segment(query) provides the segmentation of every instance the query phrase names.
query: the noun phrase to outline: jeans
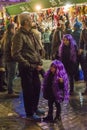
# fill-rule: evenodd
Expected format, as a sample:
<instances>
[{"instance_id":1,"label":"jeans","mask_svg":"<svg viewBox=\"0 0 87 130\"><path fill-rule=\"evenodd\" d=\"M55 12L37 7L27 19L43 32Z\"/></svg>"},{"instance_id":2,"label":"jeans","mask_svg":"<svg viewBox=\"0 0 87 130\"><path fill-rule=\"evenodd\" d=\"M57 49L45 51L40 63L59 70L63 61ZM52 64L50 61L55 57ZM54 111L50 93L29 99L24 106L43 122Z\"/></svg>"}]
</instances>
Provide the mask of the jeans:
<instances>
[{"instance_id":1,"label":"jeans","mask_svg":"<svg viewBox=\"0 0 87 130\"><path fill-rule=\"evenodd\" d=\"M14 93L13 92L13 82L15 77L16 71L16 62L8 62L7 65L7 80L8 94Z\"/></svg>"}]
</instances>

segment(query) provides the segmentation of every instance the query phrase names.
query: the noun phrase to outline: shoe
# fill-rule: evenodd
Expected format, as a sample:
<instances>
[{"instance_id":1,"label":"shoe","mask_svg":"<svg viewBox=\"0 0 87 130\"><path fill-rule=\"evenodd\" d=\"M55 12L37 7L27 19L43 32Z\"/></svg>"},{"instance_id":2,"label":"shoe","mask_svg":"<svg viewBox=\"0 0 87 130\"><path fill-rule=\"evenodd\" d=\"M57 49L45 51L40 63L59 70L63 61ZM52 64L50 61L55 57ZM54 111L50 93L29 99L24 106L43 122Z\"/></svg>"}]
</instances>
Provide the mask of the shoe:
<instances>
[{"instance_id":1,"label":"shoe","mask_svg":"<svg viewBox=\"0 0 87 130\"><path fill-rule=\"evenodd\" d=\"M0 90L0 92L3 92L8 91L3 87L1 87Z\"/></svg>"},{"instance_id":2,"label":"shoe","mask_svg":"<svg viewBox=\"0 0 87 130\"><path fill-rule=\"evenodd\" d=\"M51 122L52 124L53 120L53 117L52 116L48 116L43 118L43 122Z\"/></svg>"},{"instance_id":3,"label":"shoe","mask_svg":"<svg viewBox=\"0 0 87 130\"><path fill-rule=\"evenodd\" d=\"M32 116L27 116L26 119L37 122L41 122L41 118L37 115L35 114Z\"/></svg>"},{"instance_id":4,"label":"shoe","mask_svg":"<svg viewBox=\"0 0 87 130\"><path fill-rule=\"evenodd\" d=\"M20 92L18 91L14 91L15 94L20 94Z\"/></svg>"},{"instance_id":5,"label":"shoe","mask_svg":"<svg viewBox=\"0 0 87 130\"><path fill-rule=\"evenodd\" d=\"M35 113L38 115L44 115L45 113L45 111L38 109Z\"/></svg>"},{"instance_id":6,"label":"shoe","mask_svg":"<svg viewBox=\"0 0 87 130\"><path fill-rule=\"evenodd\" d=\"M15 93L11 93L10 95L9 92L6 96L8 97L6 98L19 98L19 95Z\"/></svg>"},{"instance_id":7,"label":"shoe","mask_svg":"<svg viewBox=\"0 0 87 130\"><path fill-rule=\"evenodd\" d=\"M81 94L83 95L87 95L87 89L86 91Z\"/></svg>"},{"instance_id":8,"label":"shoe","mask_svg":"<svg viewBox=\"0 0 87 130\"><path fill-rule=\"evenodd\" d=\"M58 123L56 122L61 121L61 116L56 116L54 119L54 123Z\"/></svg>"}]
</instances>

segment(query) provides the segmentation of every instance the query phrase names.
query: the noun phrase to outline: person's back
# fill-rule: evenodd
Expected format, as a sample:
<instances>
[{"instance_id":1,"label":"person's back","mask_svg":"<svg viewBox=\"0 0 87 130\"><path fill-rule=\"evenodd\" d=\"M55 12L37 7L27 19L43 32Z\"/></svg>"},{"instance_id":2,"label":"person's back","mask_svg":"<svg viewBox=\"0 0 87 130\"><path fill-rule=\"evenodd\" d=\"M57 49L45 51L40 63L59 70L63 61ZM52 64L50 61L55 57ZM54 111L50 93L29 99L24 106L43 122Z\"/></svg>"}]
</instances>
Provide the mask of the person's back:
<instances>
[{"instance_id":1,"label":"person's back","mask_svg":"<svg viewBox=\"0 0 87 130\"><path fill-rule=\"evenodd\" d=\"M61 40L63 36L63 32L61 28L62 27L57 27L54 32L53 34L52 45L52 59L58 58L57 57L58 49L61 42Z\"/></svg>"},{"instance_id":2,"label":"person's back","mask_svg":"<svg viewBox=\"0 0 87 130\"><path fill-rule=\"evenodd\" d=\"M4 73L5 75L5 68L4 57L4 53L3 46L1 40L0 41L0 92L3 92L7 90L4 88L4 83L3 83L5 78Z\"/></svg>"},{"instance_id":3,"label":"person's back","mask_svg":"<svg viewBox=\"0 0 87 130\"><path fill-rule=\"evenodd\" d=\"M82 94L87 94L87 18L83 23L83 29L80 36L80 43L79 41L80 45L79 50L79 54L81 58L81 60L80 61L83 72L84 76L84 80L86 84L86 88L84 93Z\"/></svg>"},{"instance_id":4,"label":"person's back","mask_svg":"<svg viewBox=\"0 0 87 130\"><path fill-rule=\"evenodd\" d=\"M70 22L68 20L65 24L65 34L71 34L72 32L71 25L70 27Z\"/></svg>"},{"instance_id":5,"label":"person's back","mask_svg":"<svg viewBox=\"0 0 87 130\"><path fill-rule=\"evenodd\" d=\"M50 32L48 28L46 28L44 34L43 32L44 43L50 43L49 36L50 38Z\"/></svg>"},{"instance_id":6,"label":"person's back","mask_svg":"<svg viewBox=\"0 0 87 130\"><path fill-rule=\"evenodd\" d=\"M15 98L20 96L14 92L13 87L14 86L13 82L15 78L16 74L16 62L13 58L11 54L12 41L15 31L15 27L13 23L9 23L7 27L7 29L5 34L3 38L4 45L4 49L5 63L7 71L7 87L8 89L7 98L13 98L14 97Z\"/></svg>"},{"instance_id":7,"label":"person's back","mask_svg":"<svg viewBox=\"0 0 87 130\"><path fill-rule=\"evenodd\" d=\"M33 25L32 29L32 33L33 32L38 43L38 47L40 54L41 57L44 58L44 52L45 54L44 49L44 48L42 44L41 35L41 33L36 26L37 25Z\"/></svg>"},{"instance_id":8,"label":"person's back","mask_svg":"<svg viewBox=\"0 0 87 130\"><path fill-rule=\"evenodd\" d=\"M50 33L49 28L46 28L44 33L43 34L44 47L45 51L45 57L46 59L50 59L50 45L51 47L50 42Z\"/></svg>"},{"instance_id":9,"label":"person's back","mask_svg":"<svg viewBox=\"0 0 87 130\"><path fill-rule=\"evenodd\" d=\"M81 31L81 26L83 25L79 22L76 22L74 25L74 32L73 30L72 35L75 40L78 47L79 49L79 43Z\"/></svg>"}]
</instances>

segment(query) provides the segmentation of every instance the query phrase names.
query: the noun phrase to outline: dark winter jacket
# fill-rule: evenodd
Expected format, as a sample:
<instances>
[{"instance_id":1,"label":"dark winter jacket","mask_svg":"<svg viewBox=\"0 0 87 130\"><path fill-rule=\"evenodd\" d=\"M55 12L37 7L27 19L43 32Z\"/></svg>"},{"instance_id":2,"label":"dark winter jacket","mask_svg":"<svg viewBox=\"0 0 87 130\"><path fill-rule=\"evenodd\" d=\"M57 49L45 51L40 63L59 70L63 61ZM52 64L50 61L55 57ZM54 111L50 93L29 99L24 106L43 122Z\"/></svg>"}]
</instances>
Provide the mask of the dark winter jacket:
<instances>
[{"instance_id":1,"label":"dark winter jacket","mask_svg":"<svg viewBox=\"0 0 87 130\"><path fill-rule=\"evenodd\" d=\"M86 29L82 30L82 31L80 39L80 49L83 49L87 50L87 29ZM84 48L84 47L85 47L86 48Z\"/></svg>"},{"instance_id":2,"label":"dark winter jacket","mask_svg":"<svg viewBox=\"0 0 87 130\"><path fill-rule=\"evenodd\" d=\"M25 65L30 66L34 65L32 66L35 67L38 65L41 65L42 63L39 53L38 44L36 39L35 38L35 37L32 32L30 32L26 31L22 26L16 33L13 39L12 51L12 55L15 60L22 65L27 66Z\"/></svg>"},{"instance_id":3,"label":"dark winter jacket","mask_svg":"<svg viewBox=\"0 0 87 130\"><path fill-rule=\"evenodd\" d=\"M79 47L79 43L81 31L81 29L77 29L79 30L75 30L72 34L72 35L76 42L78 49Z\"/></svg>"},{"instance_id":4,"label":"dark winter jacket","mask_svg":"<svg viewBox=\"0 0 87 130\"><path fill-rule=\"evenodd\" d=\"M0 71L5 71L5 67L4 56L3 45L1 41L0 42Z\"/></svg>"},{"instance_id":5,"label":"dark winter jacket","mask_svg":"<svg viewBox=\"0 0 87 130\"><path fill-rule=\"evenodd\" d=\"M4 52L5 58L5 62L14 62L14 60L11 54L12 41L13 37L14 34L10 32L11 33L6 33L3 40L4 44Z\"/></svg>"}]
</instances>

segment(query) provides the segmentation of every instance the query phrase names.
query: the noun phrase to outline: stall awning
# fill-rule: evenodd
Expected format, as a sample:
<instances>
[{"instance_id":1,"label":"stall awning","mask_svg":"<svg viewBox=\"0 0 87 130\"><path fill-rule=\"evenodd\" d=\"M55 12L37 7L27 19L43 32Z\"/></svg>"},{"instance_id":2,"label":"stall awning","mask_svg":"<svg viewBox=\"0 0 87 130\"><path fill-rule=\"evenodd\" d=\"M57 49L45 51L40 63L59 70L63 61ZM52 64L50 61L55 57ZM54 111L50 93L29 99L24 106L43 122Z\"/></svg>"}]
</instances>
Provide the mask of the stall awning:
<instances>
[{"instance_id":1,"label":"stall awning","mask_svg":"<svg viewBox=\"0 0 87 130\"><path fill-rule=\"evenodd\" d=\"M32 8L30 7L29 2L26 2L18 4L9 6L6 7L6 12L10 15L16 15L26 11L29 12L33 12Z\"/></svg>"},{"instance_id":2,"label":"stall awning","mask_svg":"<svg viewBox=\"0 0 87 130\"><path fill-rule=\"evenodd\" d=\"M39 6L42 8L40 9L44 9L53 7L57 7L62 6L68 3L72 4L85 3L87 2L87 0L31 0L28 2L26 2L15 5L9 6L6 7L6 11L11 15L15 15L25 11L32 12L36 12L37 11L36 7Z\"/></svg>"},{"instance_id":3,"label":"stall awning","mask_svg":"<svg viewBox=\"0 0 87 130\"><path fill-rule=\"evenodd\" d=\"M30 0L29 4L30 2L30 5L35 12L36 10L36 6L40 5L42 9L54 7L57 7L62 6L68 3L73 4L75 4L87 2L87 0Z\"/></svg>"}]
</instances>

